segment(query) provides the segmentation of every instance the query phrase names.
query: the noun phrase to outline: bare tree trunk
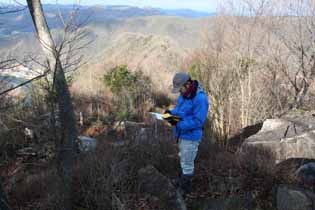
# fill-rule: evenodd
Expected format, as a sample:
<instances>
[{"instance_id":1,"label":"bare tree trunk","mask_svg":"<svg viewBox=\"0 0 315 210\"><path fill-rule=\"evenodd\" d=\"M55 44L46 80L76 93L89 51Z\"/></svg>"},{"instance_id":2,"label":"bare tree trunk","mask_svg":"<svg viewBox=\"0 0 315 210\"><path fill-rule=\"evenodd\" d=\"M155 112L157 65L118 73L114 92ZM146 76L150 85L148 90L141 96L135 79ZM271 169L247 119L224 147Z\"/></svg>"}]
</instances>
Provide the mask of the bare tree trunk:
<instances>
[{"instance_id":1,"label":"bare tree trunk","mask_svg":"<svg viewBox=\"0 0 315 210\"><path fill-rule=\"evenodd\" d=\"M245 103L246 103L245 99L245 95L244 86L245 86L243 82L244 81L240 81L241 97L241 127L244 127L245 123Z\"/></svg>"},{"instance_id":2,"label":"bare tree trunk","mask_svg":"<svg viewBox=\"0 0 315 210\"><path fill-rule=\"evenodd\" d=\"M304 77L302 82L301 83L300 87L296 87L299 85L296 85L295 92L294 103L292 108L294 108L298 109L302 107L304 103L305 96L306 96L309 90L309 85L306 81L306 78Z\"/></svg>"},{"instance_id":3,"label":"bare tree trunk","mask_svg":"<svg viewBox=\"0 0 315 210\"><path fill-rule=\"evenodd\" d=\"M252 85L251 87L252 77L250 69L248 72L248 81L247 86L248 84L247 88L248 94L246 113L245 127L246 125L247 127L250 123L251 115L250 117L252 110L251 111L252 95Z\"/></svg>"},{"instance_id":4,"label":"bare tree trunk","mask_svg":"<svg viewBox=\"0 0 315 210\"><path fill-rule=\"evenodd\" d=\"M230 96L229 95L228 104L229 102L228 107L228 118L227 131L227 135L230 135L232 128L231 130L232 124L232 102L233 98Z\"/></svg>"},{"instance_id":5,"label":"bare tree trunk","mask_svg":"<svg viewBox=\"0 0 315 210\"><path fill-rule=\"evenodd\" d=\"M49 29L45 18L40 0L27 0L28 7L34 24L39 41L44 52L50 69L54 74L54 91L56 91L56 100L59 108L58 113L61 125L61 131L60 148L57 148L60 173L63 181L62 185L63 191L62 197L63 201L63 208L66 210L72 210L71 199L71 186L74 157L74 152L77 135L76 123L70 92L66 80L64 70L60 61L59 55Z\"/></svg>"}]
</instances>

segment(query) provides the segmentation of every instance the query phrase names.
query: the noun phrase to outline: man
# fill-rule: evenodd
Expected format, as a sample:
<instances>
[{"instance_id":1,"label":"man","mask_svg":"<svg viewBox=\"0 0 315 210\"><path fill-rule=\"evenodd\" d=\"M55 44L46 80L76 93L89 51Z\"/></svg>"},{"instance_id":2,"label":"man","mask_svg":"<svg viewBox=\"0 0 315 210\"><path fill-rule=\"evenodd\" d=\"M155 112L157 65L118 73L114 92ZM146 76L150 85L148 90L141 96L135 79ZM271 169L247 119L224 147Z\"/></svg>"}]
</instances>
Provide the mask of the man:
<instances>
[{"instance_id":1,"label":"man","mask_svg":"<svg viewBox=\"0 0 315 210\"><path fill-rule=\"evenodd\" d=\"M198 150L198 146L202 139L203 129L207 116L209 105L207 96L199 82L195 80L191 80L190 76L186 73L176 73L173 79L173 88L172 93L180 93L175 109L167 110L164 112L180 117L182 121L170 123L174 126L174 133L176 138L179 139L179 151L181 170L181 175L177 184L178 184L184 195L191 192L191 180L194 174L194 163Z\"/></svg>"}]
</instances>

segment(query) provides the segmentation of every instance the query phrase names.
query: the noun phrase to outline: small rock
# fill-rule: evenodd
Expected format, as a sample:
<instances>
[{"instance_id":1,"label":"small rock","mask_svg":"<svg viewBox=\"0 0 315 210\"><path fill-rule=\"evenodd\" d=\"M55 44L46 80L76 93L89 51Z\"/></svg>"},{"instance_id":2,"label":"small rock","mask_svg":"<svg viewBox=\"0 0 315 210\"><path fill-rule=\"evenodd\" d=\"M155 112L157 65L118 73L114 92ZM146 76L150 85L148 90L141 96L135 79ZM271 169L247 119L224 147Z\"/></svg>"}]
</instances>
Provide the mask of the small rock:
<instances>
[{"instance_id":1,"label":"small rock","mask_svg":"<svg viewBox=\"0 0 315 210\"><path fill-rule=\"evenodd\" d=\"M78 136L78 142L80 151L86 152L89 151L93 151L96 149L96 145L97 141L96 143L97 140L94 138L89 137L85 136Z\"/></svg>"},{"instance_id":2,"label":"small rock","mask_svg":"<svg viewBox=\"0 0 315 210\"><path fill-rule=\"evenodd\" d=\"M24 133L25 137L32 139L33 139L35 134L34 135L34 131L26 127L24 130Z\"/></svg>"}]
</instances>

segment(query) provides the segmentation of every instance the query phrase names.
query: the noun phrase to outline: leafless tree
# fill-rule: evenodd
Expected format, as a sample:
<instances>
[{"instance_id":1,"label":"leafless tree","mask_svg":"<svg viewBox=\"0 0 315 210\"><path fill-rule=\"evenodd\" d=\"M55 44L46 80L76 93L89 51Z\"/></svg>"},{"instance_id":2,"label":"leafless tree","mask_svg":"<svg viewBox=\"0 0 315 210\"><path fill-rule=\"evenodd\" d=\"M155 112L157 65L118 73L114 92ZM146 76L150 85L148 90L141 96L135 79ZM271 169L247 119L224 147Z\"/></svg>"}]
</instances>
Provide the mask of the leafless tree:
<instances>
[{"instance_id":1,"label":"leafless tree","mask_svg":"<svg viewBox=\"0 0 315 210\"><path fill-rule=\"evenodd\" d=\"M213 18L214 25L212 25L210 30L206 32L205 47L194 54L195 59L192 63L191 70L196 71L209 94L211 104L210 117L211 127L217 138L223 140L241 128L272 116L284 109L283 90L282 85L281 74L277 68L279 67L273 60L279 51L282 51L282 44L270 29L274 20L272 15L274 11L272 8L271 0L263 0L259 1L249 0L239 1L235 2L228 0L222 6L222 11L219 16Z\"/></svg>"},{"instance_id":2,"label":"leafless tree","mask_svg":"<svg viewBox=\"0 0 315 210\"><path fill-rule=\"evenodd\" d=\"M64 209L72 209L71 200L71 183L74 160L74 154L77 136L76 122L71 98L64 71L64 67L61 62L61 56L52 37L45 18L40 0L27 0L27 4L33 21L40 44L45 55L49 70L53 72L53 88L56 93L56 101L58 105L58 113L61 125L61 139L58 155L60 163L60 170L63 182L63 201Z\"/></svg>"},{"instance_id":3,"label":"leafless tree","mask_svg":"<svg viewBox=\"0 0 315 210\"><path fill-rule=\"evenodd\" d=\"M283 56L280 56L276 59L280 68L279 69L287 80L293 91L292 108L301 108L304 106L306 97L309 95L309 92L314 85L315 67L315 36L314 38L315 30L315 1L307 1L307 2L295 0L291 0L288 4L282 4L278 10L283 13L274 24L272 30L286 48L283 51ZM283 14L289 14L286 16Z\"/></svg>"}]
</instances>

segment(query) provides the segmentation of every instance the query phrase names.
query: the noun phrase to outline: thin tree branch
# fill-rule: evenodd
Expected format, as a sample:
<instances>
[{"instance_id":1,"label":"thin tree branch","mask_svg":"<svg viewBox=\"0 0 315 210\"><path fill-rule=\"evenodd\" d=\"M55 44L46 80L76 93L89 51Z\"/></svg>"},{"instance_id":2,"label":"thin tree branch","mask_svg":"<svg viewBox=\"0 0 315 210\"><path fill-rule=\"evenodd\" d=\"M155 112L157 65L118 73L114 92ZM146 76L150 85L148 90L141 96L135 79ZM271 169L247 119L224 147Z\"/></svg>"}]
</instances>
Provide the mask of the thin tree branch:
<instances>
[{"instance_id":1,"label":"thin tree branch","mask_svg":"<svg viewBox=\"0 0 315 210\"><path fill-rule=\"evenodd\" d=\"M23 11L28 7L26 6L22 7L24 8L14 9L9 9L6 11L1 11L1 10L5 10L8 8L2 8L0 7L0 15L13 13L17 13Z\"/></svg>"},{"instance_id":2,"label":"thin tree branch","mask_svg":"<svg viewBox=\"0 0 315 210\"><path fill-rule=\"evenodd\" d=\"M16 89L26 85L45 76L46 76L47 72L44 73L44 74L37 76L18 85L14 87L8 89L2 92L0 92L0 96L12 91Z\"/></svg>"}]
</instances>

